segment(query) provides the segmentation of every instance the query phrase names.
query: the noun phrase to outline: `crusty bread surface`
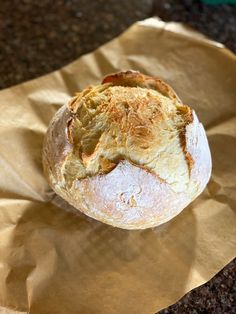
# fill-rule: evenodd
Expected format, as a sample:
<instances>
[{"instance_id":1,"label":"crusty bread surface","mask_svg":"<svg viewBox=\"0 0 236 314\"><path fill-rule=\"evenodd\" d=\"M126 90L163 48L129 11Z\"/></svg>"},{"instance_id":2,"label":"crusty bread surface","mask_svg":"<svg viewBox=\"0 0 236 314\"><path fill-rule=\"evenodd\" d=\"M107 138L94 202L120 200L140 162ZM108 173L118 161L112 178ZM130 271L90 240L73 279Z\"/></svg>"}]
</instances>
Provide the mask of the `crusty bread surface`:
<instances>
[{"instance_id":1,"label":"crusty bread surface","mask_svg":"<svg viewBox=\"0 0 236 314\"><path fill-rule=\"evenodd\" d=\"M125 229L142 229L157 226L169 220L175 216L201 193L208 182L211 172L211 156L205 132L194 111L188 106L183 104L171 87L159 79L153 78L134 71L126 71L107 76L100 85L88 87L74 97L57 112L50 123L45 139L43 154L43 162L45 173L51 186L55 192L72 205L87 215L105 223Z\"/></svg>"}]
</instances>

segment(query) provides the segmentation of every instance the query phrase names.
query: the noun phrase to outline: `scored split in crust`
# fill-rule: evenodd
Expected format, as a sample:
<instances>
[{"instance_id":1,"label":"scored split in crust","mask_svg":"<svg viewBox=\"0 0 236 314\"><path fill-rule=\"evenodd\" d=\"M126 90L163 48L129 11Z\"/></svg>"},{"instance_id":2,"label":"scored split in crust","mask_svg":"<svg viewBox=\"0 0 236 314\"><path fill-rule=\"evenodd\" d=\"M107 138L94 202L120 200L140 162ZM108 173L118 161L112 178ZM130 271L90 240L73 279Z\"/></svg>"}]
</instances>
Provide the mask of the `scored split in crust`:
<instances>
[{"instance_id":1,"label":"scored split in crust","mask_svg":"<svg viewBox=\"0 0 236 314\"><path fill-rule=\"evenodd\" d=\"M128 71L107 76L101 85L88 87L71 100L68 105L63 107L54 118L49 128L45 143L44 154L44 167L50 183L57 193L83 212L92 217L113 225L129 229L144 228L160 224L174 216L203 190L210 176L211 160L205 133L194 112L187 106L183 104L172 89L163 81L132 71ZM134 194L129 188L130 183L120 179L123 170L127 172L122 175L129 180L135 182L133 186ZM110 178L114 179L117 186L117 192L112 185ZM109 200L109 189L115 193L113 199ZM138 175L140 182L127 174ZM146 181L147 187L143 187L142 176ZM146 188L150 188L155 195L149 194ZM135 188L138 192L141 186L142 192L136 193ZM152 205L154 200L160 204ZM146 208L142 205L145 198ZM199 173L204 170L204 177ZM117 185L123 186L124 191Z\"/></svg>"}]
</instances>

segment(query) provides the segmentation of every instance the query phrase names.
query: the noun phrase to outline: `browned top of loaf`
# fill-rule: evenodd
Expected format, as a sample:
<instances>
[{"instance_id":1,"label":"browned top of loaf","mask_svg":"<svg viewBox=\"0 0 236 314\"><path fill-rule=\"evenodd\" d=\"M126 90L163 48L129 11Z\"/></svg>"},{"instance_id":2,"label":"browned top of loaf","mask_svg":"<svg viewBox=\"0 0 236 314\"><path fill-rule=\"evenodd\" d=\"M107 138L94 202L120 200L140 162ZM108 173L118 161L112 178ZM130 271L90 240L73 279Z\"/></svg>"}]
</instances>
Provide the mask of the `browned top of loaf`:
<instances>
[{"instance_id":1,"label":"browned top of loaf","mask_svg":"<svg viewBox=\"0 0 236 314\"><path fill-rule=\"evenodd\" d=\"M183 105L173 90L163 81L143 75L138 72L129 71L107 76L100 85L89 87L77 94L68 105L71 116L67 123L67 130L70 142L73 146L73 151L66 157L63 168L64 173L70 173L70 184L76 179L81 179L85 177L109 172L122 160L124 159L155 174L162 180L171 185L174 190L179 191L183 190L189 182L189 177L192 165L192 158L186 150L185 128L192 120L192 112L188 106Z\"/></svg>"}]
</instances>

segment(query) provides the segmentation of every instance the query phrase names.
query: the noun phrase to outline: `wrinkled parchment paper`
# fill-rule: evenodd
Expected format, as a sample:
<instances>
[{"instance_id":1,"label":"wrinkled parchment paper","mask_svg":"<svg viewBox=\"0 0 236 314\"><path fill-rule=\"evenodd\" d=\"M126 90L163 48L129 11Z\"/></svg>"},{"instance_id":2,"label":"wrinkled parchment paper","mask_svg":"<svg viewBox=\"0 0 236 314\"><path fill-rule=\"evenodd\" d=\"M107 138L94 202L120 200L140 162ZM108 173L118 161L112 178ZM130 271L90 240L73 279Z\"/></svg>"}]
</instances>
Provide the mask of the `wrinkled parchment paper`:
<instances>
[{"instance_id":1,"label":"wrinkled parchment paper","mask_svg":"<svg viewBox=\"0 0 236 314\"><path fill-rule=\"evenodd\" d=\"M91 313L114 314L120 313L151 314L175 302L189 290L209 280L234 257L236 250L236 215L236 57L221 45L206 39L201 35L180 24L163 22L157 19L149 19L135 24L119 37L90 54L84 56L60 70L40 78L0 92L0 264L0 313L60 314ZM77 213L51 191L43 175L41 160L43 138L50 120L59 107L78 91L92 83L97 84L106 73L131 68L163 79L172 85L184 102L194 108L206 128L213 159L213 172L211 180L203 194L172 221L154 229L139 231L127 231L111 227L88 218L84 214Z\"/></svg>"}]
</instances>

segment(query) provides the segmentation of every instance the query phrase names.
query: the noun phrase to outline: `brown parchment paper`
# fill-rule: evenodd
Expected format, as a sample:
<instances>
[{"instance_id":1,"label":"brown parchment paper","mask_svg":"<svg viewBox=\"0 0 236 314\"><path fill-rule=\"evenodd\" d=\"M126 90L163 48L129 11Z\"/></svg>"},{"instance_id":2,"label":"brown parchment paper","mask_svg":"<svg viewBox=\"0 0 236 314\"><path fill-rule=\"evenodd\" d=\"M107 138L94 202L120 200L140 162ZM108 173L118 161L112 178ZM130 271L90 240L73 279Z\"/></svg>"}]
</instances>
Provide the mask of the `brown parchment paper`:
<instances>
[{"instance_id":1,"label":"brown parchment paper","mask_svg":"<svg viewBox=\"0 0 236 314\"><path fill-rule=\"evenodd\" d=\"M135 24L120 36L92 53L84 56L60 70L40 78L0 92L0 299L0 313L62 314L87 313L121 313L150 314L173 303L191 289L207 281L234 257L236 249L236 213L236 57L221 45L208 40L201 35L180 24L163 22L157 19L149 19ZM195 109L207 130L213 161L213 174L208 186L202 195L173 220L157 228L140 231L127 231L111 227L88 218L82 214L75 214L71 208L51 191L43 175L41 157L43 138L50 120L55 112L77 91L92 83L97 84L105 74L118 70L131 68L164 79L173 86L183 101Z\"/></svg>"}]
</instances>

